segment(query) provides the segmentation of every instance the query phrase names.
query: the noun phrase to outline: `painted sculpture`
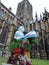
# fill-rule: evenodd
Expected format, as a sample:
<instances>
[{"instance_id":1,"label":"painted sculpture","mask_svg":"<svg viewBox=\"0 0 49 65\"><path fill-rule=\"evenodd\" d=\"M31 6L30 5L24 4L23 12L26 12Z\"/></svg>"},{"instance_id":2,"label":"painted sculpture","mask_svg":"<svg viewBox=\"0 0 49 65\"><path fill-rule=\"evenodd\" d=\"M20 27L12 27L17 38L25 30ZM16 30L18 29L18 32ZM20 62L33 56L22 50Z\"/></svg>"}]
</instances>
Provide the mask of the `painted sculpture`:
<instances>
[{"instance_id":1,"label":"painted sculpture","mask_svg":"<svg viewBox=\"0 0 49 65\"><path fill-rule=\"evenodd\" d=\"M33 34L32 31L28 33L25 35L23 34L23 30L25 29L21 30L21 26L18 31L17 30L14 36L14 40L11 42L10 47L11 56L9 57L8 62L9 64L18 65L32 65L31 59L30 58L30 54L31 44L29 39L31 38L34 39L34 42L37 36L34 30ZM35 33L35 34L34 35L34 33Z\"/></svg>"}]
</instances>

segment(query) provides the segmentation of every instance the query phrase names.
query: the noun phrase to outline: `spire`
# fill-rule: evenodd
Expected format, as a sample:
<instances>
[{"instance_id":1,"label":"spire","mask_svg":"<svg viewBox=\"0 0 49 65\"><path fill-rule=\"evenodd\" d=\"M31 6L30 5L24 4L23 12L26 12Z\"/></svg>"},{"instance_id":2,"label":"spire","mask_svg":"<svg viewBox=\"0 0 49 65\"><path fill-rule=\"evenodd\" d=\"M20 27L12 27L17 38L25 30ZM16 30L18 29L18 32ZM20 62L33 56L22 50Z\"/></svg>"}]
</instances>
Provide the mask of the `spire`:
<instances>
[{"instance_id":1,"label":"spire","mask_svg":"<svg viewBox=\"0 0 49 65\"><path fill-rule=\"evenodd\" d=\"M47 13L47 11L45 7L44 8L44 12Z\"/></svg>"},{"instance_id":2,"label":"spire","mask_svg":"<svg viewBox=\"0 0 49 65\"><path fill-rule=\"evenodd\" d=\"M44 8L44 12L43 17L44 21L47 20L48 16L48 13L45 7Z\"/></svg>"},{"instance_id":3,"label":"spire","mask_svg":"<svg viewBox=\"0 0 49 65\"><path fill-rule=\"evenodd\" d=\"M11 9L13 8L9 7L9 11L13 10Z\"/></svg>"},{"instance_id":4,"label":"spire","mask_svg":"<svg viewBox=\"0 0 49 65\"><path fill-rule=\"evenodd\" d=\"M40 22L42 19L42 15L40 13Z\"/></svg>"},{"instance_id":5,"label":"spire","mask_svg":"<svg viewBox=\"0 0 49 65\"><path fill-rule=\"evenodd\" d=\"M35 14L35 21L38 21L37 11Z\"/></svg>"}]
</instances>

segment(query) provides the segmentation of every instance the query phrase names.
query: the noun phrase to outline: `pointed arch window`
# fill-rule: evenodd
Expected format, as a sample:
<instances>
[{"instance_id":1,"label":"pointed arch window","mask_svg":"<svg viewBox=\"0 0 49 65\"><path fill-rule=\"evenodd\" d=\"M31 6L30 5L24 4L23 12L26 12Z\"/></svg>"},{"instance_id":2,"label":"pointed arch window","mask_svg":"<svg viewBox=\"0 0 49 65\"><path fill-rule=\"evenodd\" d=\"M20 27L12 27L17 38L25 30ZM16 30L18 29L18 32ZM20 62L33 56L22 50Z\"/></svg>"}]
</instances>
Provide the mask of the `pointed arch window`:
<instances>
[{"instance_id":1,"label":"pointed arch window","mask_svg":"<svg viewBox=\"0 0 49 65\"><path fill-rule=\"evenodd\" d=\"M4 44L8 31L7 27L4 27L1 35L0 42L0 43Z\"/></svg>"},{"instance_id":2,"label":"pointed arch window","mask_svg":"<svg viewBox=\"0 0 49 65\"><path fill-rule=\"evenodd\" d=\"M22 9L24 9L24 4L22 4Z\"/></svg>"},{"instance_id":3,"label":"pointed arch window","mask_svg":"<svg viewBox=\"0 0 49 65\"><path fill-rule=\"evenodd\" d=\"M0 8L0 20L4 20L6 15L5 14L5 13L3 9L1 10Z\"/></svg>"},{"instance_id":4,"label":"pointed arch window","mask_svg":"<svg viewBox=\"0 0 49 65\"><path fill-rule=\"evenodd\" d=\"M47 41L47 39L45 39L45 49L48 50L49 50L49 45Z\"/></svg>"},{"instance_id":5,"label":"pointed arch window","mask_svg":"<svg viewBox=\"0 0 49 65\"><path fill-rule=\"evenodd\" d=\"M43 50L44 48L43 39L41 39L40 42L40 50Z\"/></svg>"}]
</instances>

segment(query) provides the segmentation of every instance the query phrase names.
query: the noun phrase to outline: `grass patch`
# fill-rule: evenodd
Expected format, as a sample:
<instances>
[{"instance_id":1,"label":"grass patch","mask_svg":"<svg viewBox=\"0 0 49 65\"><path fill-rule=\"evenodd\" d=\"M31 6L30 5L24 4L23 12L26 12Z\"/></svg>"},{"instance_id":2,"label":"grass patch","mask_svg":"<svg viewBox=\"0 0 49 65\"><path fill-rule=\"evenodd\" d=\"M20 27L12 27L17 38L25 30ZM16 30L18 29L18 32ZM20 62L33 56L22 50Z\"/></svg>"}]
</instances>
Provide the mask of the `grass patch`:
<instances>
[{"instance_id":1,"label":"grass patch","mask_svg":"<svg viewBox=\"0 0 49 65\"><path fill-rule=\"evenodd\" d=\"M37 59L32 59L32 65L49 65L49 60ZM4 57L0 57L0 65L3 63L7 63L7 61L8 59Z\"/></svg>"},{"instance_id":2,"label":"grass patch","mask_svg":"<svg viewBox=\"0 0 49 65\"><path fill-rule=\"evenodd\" d=\"M32 64L35 65L49 65L49 60L37 59L32 59Z\"/></svg>"},{"instance_id":3,"label":"grass patch","mask_svg":"<svg viewBox=\"0 0 49 65\"><path fill-rule=\"evenodd\" d=\"M2 63L7 63L7 58L3 57L0 57L0 65L2 65Z\"/></svg>"}]
</instances>

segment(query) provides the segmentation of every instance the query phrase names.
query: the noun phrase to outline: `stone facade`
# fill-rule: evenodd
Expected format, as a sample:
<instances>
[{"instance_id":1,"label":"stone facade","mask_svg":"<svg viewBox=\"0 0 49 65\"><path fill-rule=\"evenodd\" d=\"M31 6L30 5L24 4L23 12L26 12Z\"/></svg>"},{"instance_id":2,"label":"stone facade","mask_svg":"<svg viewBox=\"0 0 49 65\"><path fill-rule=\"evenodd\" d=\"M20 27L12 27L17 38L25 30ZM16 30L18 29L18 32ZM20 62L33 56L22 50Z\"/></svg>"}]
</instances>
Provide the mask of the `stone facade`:
<instances>
[{"instance_id":1,"label":"stone facade","mask_svg":"<svg viewBox=\"0 0 49 65\"><path fill-rule=\"evenodd\" d=\"M29 23L31 23L29 22L33 19L32 12L33 14L32 10L32 6L29 2L28 0L24 0L18 4L18 6L16 15L22 22L23 20L23 22L25 26Z\"/></svg>"},{"instance_id":2,"label":"stone facade","mask_svg":"<svg viewBox=\"0 0 49 65\"><path fill-rule=\"evenodd\" d=\"M36 22L34 22L30 23L30 22L32 19L33 18L32 13L32 6L29 2L28 0L23 0L22 2L18 4L17 14L15 15L11 12L11 8L9 8L9 9L0 2L0 50L3 51L7 50L5 51L9 50L10 43L13 39L15 31L19 28L17 27L19 27L24 25L25 29L25 33L26 33L33 29L34 30L37 32L37 37L38 35L37 39L37 43L35 45L34 43L32 44L31 57L34 58L38 58L49 59L49 14L45 9L45 12L43 14L43 18L41 17L39 22L37 18L37 13L36 16Z\"/></svg>"},{"instance_id":3,"label":"stone facade","mask_svg":"<svg viewBox=\"0 0 49 65\"><path fill-rule=\"evenodd\" d=\"M11 8L9 8L9 9L0 2L0 49L1 51L6 50L4 51L9 51L10 42L14 39L13 38L15 32L19 26L23 25L23 23L17 18L16 17L11 11Z\"/></svg>"},{"instance_id":4,"label":"stone facade","mask_svg":"<svg viewBox=\"0 0 49 65\"><path fill-rule=\"evenodd\" d=\"M49 38L49 13L47 12L46 11L43 15L43 19L42 19L39 21L37 21L31 24L32 25L32 29L34 29L37 33L38 37L37 38L37 45L35 44L33 44L32 48L33 46L32 53L32 57L36 57L35 58L37 57L45 59L49 59L49 40L48 42ZM35 48L36 45L36 50ZM46 14L48 15L45 15ZM47 17L48 17L48 18L47 19Z\"/></svg>"}]
</instances>

